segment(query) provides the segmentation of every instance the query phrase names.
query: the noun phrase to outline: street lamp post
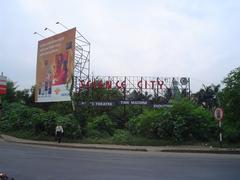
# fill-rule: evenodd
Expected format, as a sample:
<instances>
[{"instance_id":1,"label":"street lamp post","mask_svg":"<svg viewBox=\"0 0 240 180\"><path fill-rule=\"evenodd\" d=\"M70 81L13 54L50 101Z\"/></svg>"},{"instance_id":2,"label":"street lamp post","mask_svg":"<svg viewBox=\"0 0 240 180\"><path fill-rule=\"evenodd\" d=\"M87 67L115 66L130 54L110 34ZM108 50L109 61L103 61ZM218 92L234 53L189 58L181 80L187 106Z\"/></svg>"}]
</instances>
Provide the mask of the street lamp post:
<instances>
[{"instance_id":1,"label":"street lamp post","mask_svg":"<svg viewBox=\"0 0 240 180\"><path fill-rule=\"evenodd\" d=\"M62 26L63 27L68 30L68 28L60 22L56 22L56 24L58 24Z\"/></svg>"},{"instance_id":2,"label":"street lamp post","mask_svg":"<svg viewBox=\"0 0 240 180\"><path fill-rule=\"evenodd\" d=\"M46 27L44 30L46 31L47 30L54 34L56 34L56 32L55 32L49 28Z\"/></svg>"},{"instance_id":3,"label":"street lamp post","mask_svg":"<svg viewBox=\"0 0 240 180\"><path fill-rule=\"evenodd\" d=\"M37 32L32 33L35 34L43 38L46 38L44 36Z\"/></svg>"}]
</instances>

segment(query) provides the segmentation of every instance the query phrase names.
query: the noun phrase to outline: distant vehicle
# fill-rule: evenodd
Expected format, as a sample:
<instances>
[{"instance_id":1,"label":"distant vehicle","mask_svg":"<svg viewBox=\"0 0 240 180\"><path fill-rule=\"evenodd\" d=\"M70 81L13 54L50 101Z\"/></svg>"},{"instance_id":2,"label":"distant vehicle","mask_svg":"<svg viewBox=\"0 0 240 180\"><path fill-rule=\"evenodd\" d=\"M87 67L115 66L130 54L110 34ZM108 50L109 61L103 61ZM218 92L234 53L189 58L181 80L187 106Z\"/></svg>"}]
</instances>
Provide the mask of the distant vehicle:
<instances>
[{"instance_id":1,"label":"distant vehicle","mask_svg":"<svg viewBox=\"0 0 240 180\"><path fill-rule=\"evenodd\" d=\"M0 180L14 180L14 178L7 176L8 175L2 172L0 172Z\"/></svg>"}]
</instances>

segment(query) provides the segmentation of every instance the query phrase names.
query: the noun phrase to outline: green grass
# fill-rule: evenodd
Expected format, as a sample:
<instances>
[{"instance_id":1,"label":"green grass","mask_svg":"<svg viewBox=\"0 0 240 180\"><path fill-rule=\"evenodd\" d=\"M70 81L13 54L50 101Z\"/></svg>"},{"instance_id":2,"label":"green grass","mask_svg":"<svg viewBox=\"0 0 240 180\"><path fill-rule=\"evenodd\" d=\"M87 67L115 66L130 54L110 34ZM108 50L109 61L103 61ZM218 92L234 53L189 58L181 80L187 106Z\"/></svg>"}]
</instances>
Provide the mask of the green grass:
<instances>
[{"instance_id":1,"label":"green grass","mask_svg":"<svg viewBox=\"0 0 240 180\"><path fill-rule=\"evenodd\" d=\"M54 137L44 136L46 135L40 134L34 134L33 132L27 131L14 131L10 132L3 132L4 134L12 136L19 138L31 140L49 141L55 140L54 139Z\"/></svg>"}]
</instances>

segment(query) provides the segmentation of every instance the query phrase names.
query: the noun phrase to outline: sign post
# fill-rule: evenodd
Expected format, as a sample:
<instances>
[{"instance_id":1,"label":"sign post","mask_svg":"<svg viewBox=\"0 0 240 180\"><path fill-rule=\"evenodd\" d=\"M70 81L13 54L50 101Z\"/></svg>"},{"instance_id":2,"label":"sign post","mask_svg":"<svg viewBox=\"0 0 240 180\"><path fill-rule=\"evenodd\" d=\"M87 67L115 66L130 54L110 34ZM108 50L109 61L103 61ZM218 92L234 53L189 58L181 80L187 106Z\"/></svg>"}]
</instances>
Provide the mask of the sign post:
<instances>
[{"instance_id":1,"label":"sign post","mask_svg":"<svg viewBox=\"0 0 240 180\"><path fill-rule=\"evenodd\" d=\"M218 109L217 107L214 111L214 118L218 121L219 133L219 139L220 147L222 147L223 136L222 135L222 122L224 114L224 113L223 109L218 107Z\"/></svg>"}]
</instances>

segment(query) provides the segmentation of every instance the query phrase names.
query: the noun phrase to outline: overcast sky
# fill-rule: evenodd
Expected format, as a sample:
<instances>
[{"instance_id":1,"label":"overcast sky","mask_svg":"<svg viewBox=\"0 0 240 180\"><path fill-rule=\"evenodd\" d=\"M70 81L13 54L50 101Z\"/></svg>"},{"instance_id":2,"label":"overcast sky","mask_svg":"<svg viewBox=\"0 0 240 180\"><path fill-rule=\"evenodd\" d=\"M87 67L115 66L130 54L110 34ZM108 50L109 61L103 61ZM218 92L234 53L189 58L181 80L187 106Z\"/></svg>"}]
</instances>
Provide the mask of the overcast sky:
<instances>
[{"instance_id":1,"label":"overcast sky","mask_svg":"<svg viewBox=\"0 0 240 180\"><path fill-rule=\"evenodd\" d=\"M42 38L32 33L36 31L47 37L52 35L51 33L43 30L46 26L56 32L65 31L62 27L55 24L58 20L69 28L76 27L91 43L91 71L96 75L117 75L150 76L186 76L191 78L192 86L193 91L197 91L202 85L219 84L229 72L240 65L240 1L236 0L115 0L13 0L1 1L0 22L0 72L4 72L7 77L18 84L20 89L29 88L35 84L36 72L37 42Z\"/></svg>"}]
</instances>

